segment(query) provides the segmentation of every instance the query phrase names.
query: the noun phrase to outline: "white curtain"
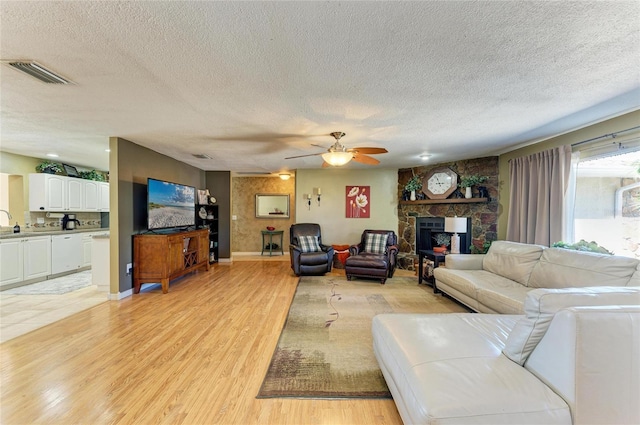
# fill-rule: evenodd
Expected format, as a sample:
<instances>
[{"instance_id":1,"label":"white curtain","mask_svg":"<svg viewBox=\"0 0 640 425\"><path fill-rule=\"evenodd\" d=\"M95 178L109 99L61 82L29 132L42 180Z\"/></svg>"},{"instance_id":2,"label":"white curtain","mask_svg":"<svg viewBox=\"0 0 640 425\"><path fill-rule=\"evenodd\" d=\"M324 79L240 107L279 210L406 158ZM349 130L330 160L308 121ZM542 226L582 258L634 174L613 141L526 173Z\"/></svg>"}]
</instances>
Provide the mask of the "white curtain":
<instances>
[{"instance_id":1,"label":"white curtain","mask_svg":"<svg viewBox=\"0 0 640 425\"><path fill-rule=\"evenodd\" d=\"M552 243L560 240L564 237L563 226L565 219L565 199L569 182L571 163L571 146L567 145L510 160L510 200L507 230L507 240L548 246Z\"/></svg>"}]
</instances>

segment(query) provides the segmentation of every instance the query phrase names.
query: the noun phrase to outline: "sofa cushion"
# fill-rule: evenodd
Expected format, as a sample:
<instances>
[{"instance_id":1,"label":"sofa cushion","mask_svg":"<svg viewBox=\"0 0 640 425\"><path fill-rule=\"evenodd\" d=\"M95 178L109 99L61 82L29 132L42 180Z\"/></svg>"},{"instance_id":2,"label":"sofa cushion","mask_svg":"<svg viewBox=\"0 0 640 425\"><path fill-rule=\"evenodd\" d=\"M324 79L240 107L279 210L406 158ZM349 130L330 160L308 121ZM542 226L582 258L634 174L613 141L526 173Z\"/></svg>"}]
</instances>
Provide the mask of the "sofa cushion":
<instances>
[{"instance_id":1,"label":"sofa cushion","mask_svg":"<svg viewBox=\"0 0 640 425\"><path fill-rule=\"evenodd\" d=\"M528 293L531 289L513 281L502 278L496 279L489 282L483 281L477 282L476 296L479 303L479 311L487 313L493 312L505 314L524 314L524 302Z\"/></svg>"},{"instance_id":2,"label":"sofa cushion","mask_svg":"<svg viewBox=\"0 0 640 425\"><path fill-rule=\"evenodd\" d=\"M509 314L522 314L524 301L528 288L511 280L484 270L459 270L439 267L433 270L439 288L445 287L452 288L458 292L471 298L478 300L478 305L469 305L480 312L495 312ZM483 303L489 309L482 309Z\"/></svg>"},{"instance_id":3,"label":"sofa cushion","mask_svg":"<svg viewBox=\"0 0 640 425\"><path fill-rule=\"evenodd\" d=\"M434 270L434 276L439 286L441 282L463 294L475 299L477 297L476 288L479 282L483 281L489 284L493 281L506 279L484 270L459 270L439 267Z\"/></svg>"},{"instance_id":4,"label":"sofa cushion","mask_svg":"<svg viewBox=\"0 0 640 425\"><path fill-rule=\"evenodd\" d=\"M529 291L524 303L525 316L517 322L509 336L503 352L507 357L523 366L527 359L545 334L555 313L563 308L580 306L640 305L640 288L623 287L586 287L584 288L537 289Z\"/></svg>"},{"instance_id":5,"label":"sofa cushion","mask_svg":"<svg viewBox=\"0 0 640 425\"><path fill-rule=\"evenodd\" d=\"M640 287L640 262L639 262L634 273L629 281L627 285L628 286Z\"/></svg>"},{"instance_id":6,"label":"sofa cushion","mask_svg":"<svg viewBox=\"0 0 640 425\"><path fill-rule=\"evenodd\" d=\"M500 353L508 333L520 316L471 314L383 314L374 317L372 327L374 351L404 423L439 424L460 424L483 423L489 424L538 423L571 423L569 409L565 402L543 383L523 368L510 361Z\"/></svg>"},{"instance_id":7,"label":"sofa cushion","mask_svg":"<svg viewBox=\"0 0 640 425\"><path fill-rule=\"evenodd\" d=\"M318 237L314 235L301 235L303 236L298 236L298 240L300 245L301 251L304 253L313 252L317 252L321 251L318 241Z\"/></svg>"},{"instance_id":8,"label":"sofa cushion","mask_svg":"<svg viewBox=\"0 0 640 425\"><path fill-rule=\"evenodd\" d=\"M368 233L366 234L364 251L375 254L382 254L386 253L387 245L388 234L374 233Z\"/></svg>"},{"instance_id":9,"label":"sofa cushion","mask_svg":"<svg viewBox=\"0 0 640 425\"><path fill-rule=\"evenodd\" d=\"M538 262L542 254L544 247L537 245L527 244L505 241L495 241L491 245L483 261L483 269L512 280L526 286L534 267Z\"/></svg>"},{"instance_id":10,"label":"sofa cushion","mask_svg":"<svg viewBox=\"0 0 640 425\"><path fill-rule=\"evenodd\" d=\"M627 286L638 265L638 260L632 258L571 250L559 248L549 248L544 250L538 263L532 271L529 286L535 288L555 288L601 286Z\"/></svg>"}]
</instances>

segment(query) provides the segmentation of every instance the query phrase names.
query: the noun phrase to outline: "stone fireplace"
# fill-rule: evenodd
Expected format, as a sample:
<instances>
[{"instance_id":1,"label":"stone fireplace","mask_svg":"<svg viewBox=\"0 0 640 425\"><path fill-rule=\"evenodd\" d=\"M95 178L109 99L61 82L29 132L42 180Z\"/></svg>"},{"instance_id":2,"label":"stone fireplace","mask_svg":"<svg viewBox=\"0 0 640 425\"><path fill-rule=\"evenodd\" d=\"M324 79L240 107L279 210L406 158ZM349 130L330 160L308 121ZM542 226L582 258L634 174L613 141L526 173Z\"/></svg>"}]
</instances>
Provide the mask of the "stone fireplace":
<instances>
[{"instance_id":1,"label":"stone fireplace","mask_svg":"<svg viewBox=\"0 0 640 425\"><path fill-rule=\"evenodd\" d=\"M424 246L434 245L430 234L436 233L444 233L444 217L468 217L467 233L459 234L461 251L466 253L483 249L484 242L496 240L497 236L498 202L499 180L498 171L498 157L486 157L475 159L429 165L407 169L400 169L398 173L398 221L399 267L412 270L417 251ZM402 192L405 184L414 175L423 176L436 167L447 167L454 171L461 177L474 174L487 176L486 186L488 199L482 202L475 202L457 198L453 195L447 200L428 200L406 201L402 200ZM480 198L476 187L473 194L474 198ZM475 246L475 250L469 250L471 245Z\"/></svg>"}]
</instances>

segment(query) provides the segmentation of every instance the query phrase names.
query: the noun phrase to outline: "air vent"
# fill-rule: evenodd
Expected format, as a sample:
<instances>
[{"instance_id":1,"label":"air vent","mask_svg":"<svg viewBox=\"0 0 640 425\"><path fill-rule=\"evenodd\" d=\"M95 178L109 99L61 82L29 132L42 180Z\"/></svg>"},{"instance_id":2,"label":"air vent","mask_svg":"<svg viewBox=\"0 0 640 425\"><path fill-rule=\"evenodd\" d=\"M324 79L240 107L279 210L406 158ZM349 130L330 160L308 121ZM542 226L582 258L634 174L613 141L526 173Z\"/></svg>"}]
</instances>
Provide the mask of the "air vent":
<instances>
[{"instance_id":1,"label":"air vent","mask_svg":"<svg viewBox=\"0 0 640 425\"><path fill-rule=\"evenodd\" d=\"M33 61L7 61L6 63L10 66L31 76L43 82L51 84L73 84L71 81L66 79L47 69L41 65Z\"/></svg>"},{"instance_id":2,"label":"air vent","mask_svg":"<svg viewBox=\"0 0 640 425\"><path fill-rule=\"evenodd\" d=\"M212 159L212 157L211 157L206 154L192 154L192 156L193 156L200 159Z\"/></svg>"}]
</instances>

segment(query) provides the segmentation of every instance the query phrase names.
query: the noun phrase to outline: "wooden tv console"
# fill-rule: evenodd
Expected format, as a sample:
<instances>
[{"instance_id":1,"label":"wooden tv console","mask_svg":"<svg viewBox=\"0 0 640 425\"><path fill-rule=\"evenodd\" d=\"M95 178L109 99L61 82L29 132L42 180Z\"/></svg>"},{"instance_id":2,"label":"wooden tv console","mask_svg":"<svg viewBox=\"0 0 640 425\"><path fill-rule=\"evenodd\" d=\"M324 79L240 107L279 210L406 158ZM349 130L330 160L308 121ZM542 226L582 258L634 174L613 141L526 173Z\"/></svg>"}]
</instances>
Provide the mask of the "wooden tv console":
<instances>
[{"instance_id":1,"label":"wooden tv console","mask_svg":"<svg viewBox=\"0 0 640 425\"><path fill-rule=\"evenodd\" d=\"M163 293L168 293L169 281L205 266L207 272L210 268L209 261L209 229L201 229L200 230L186 231L168 234L142 234L134 236L134 293L138 294L143 283L161 282Z\"/></svg>"}]
</instances>

